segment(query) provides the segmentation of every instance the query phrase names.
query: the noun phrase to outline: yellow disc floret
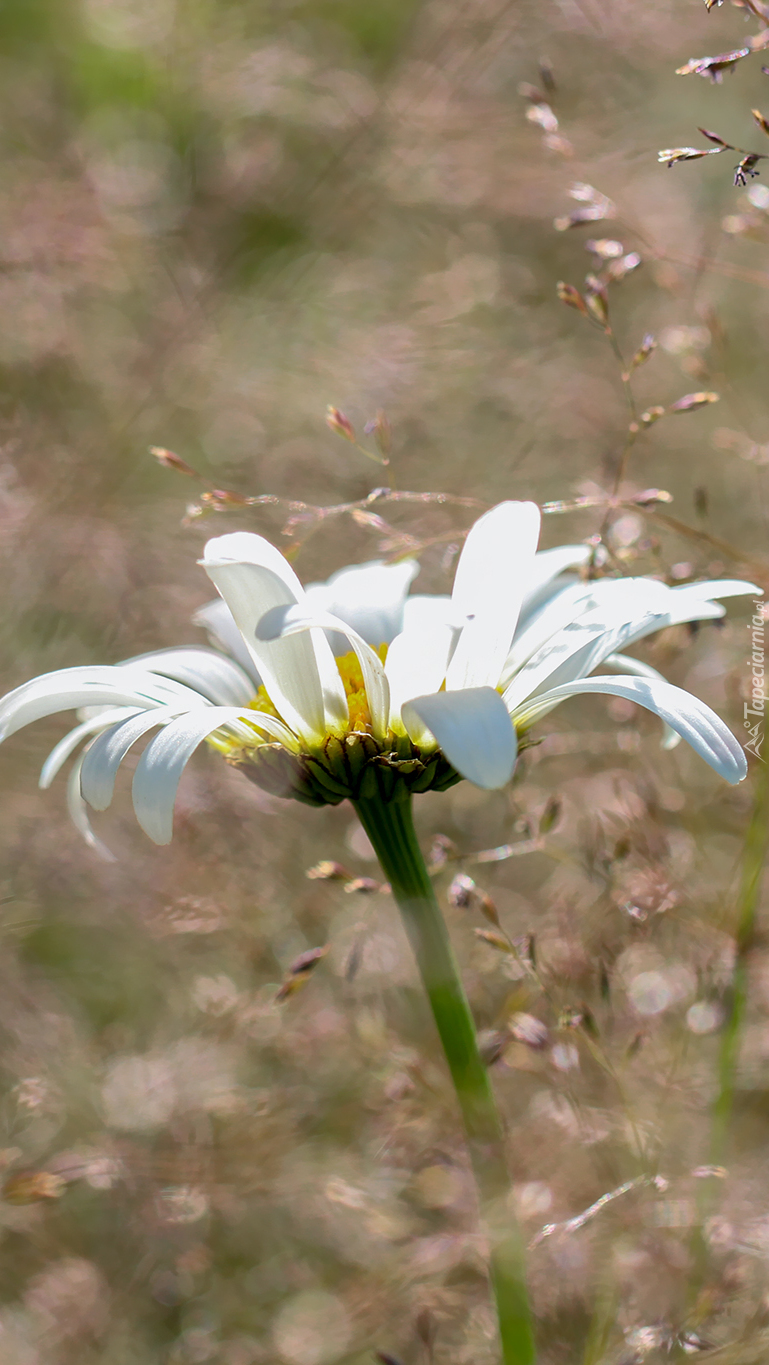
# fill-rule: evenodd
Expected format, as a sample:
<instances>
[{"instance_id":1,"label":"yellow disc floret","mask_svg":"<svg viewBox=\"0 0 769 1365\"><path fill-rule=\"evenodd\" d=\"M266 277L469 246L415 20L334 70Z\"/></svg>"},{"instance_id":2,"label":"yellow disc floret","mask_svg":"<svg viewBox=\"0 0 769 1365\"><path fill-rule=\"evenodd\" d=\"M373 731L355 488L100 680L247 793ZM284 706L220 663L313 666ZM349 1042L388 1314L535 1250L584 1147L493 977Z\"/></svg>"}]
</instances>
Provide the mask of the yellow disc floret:
<instances>
[{"instance_id":1,"label":"yellow disc floret","mask_svg":"<svg viewBox=\"0 0 769 1365\"><path fill-rule=\"evenodd\" d=\"M354 651L349 652L335 659L344 688L349 712L348 732L371 734L372 724L361 666ZM249 710L282 719L264 685L260 685L255 695L247 704ZM208 742L214 748L228 756L234 749L243 747L242 739L235 741L223 730L210 736ZM386 660L388 645L384 643L375 650L382 663ZM265 742L254 733L257 744ZM255 716L254 725L259 724Z\"/></svg>"},{"instance_id":2,"label":"yellow disc floret","mask_svg":"<svg viewBox=\"0 0 769 1365\"><path fill-rule=\"evenodd\" d=\"M349 725L350 731L365 733L371 733L372 727L371 719L361 667L356 654L351 651L335 660L345 691L350 716ZM387 644L381 644L376 651L382 663L385 662L388 648Z\"/></svg>"},{"instance_id":3,"label":"yellow disc floret","mask_svg":"<svg viewBox=\"0 0 769 1365\"><path fill-rule=\"evenodd\" d=\"M336 658L336 663L345 691L349 712L349 731L371 733L372 724L361 667L354 650ZM248 704L248 708L277 718L281 718L267 692L263 684ZM385 662L388 648L387 644L381 644L376 651L381 661Z\"/></svg>"},{"instance_id":4,"label":"yellow disc floret","mask_svg":"<svg viewBox=\"0 0 769 1365\"><path fill-rule=\"evenodd\" d=\"M278 719L282 719L268 694L264 685L260 685L256 694L248 703L248 708L264 713Z\"/></svg>"},{"instance_id":5,"label":"yellow disc floret","mask_svg":"<svg viewBox=\"0 0 769 1365\"><path fill-rule=\"evenodd\" d=\"M377 796L385 801L405 799L412 792L447 789L459 780L459 775L432 740L421 748L405 735L374 736L362 668L353 650L335 660L349 709L345 731L333 730L304 749L298 737L288 736L282 741L259 729L259 716L283 719L263 685L248 704L254 735L253 743L222 728L209 738L209 743L254 783L273 795L293 798L310 805L335 805L346 799L356 801ZM387 657L387 644L381 644L376 652L383 664Z\"/></svg>"}]
</instances>

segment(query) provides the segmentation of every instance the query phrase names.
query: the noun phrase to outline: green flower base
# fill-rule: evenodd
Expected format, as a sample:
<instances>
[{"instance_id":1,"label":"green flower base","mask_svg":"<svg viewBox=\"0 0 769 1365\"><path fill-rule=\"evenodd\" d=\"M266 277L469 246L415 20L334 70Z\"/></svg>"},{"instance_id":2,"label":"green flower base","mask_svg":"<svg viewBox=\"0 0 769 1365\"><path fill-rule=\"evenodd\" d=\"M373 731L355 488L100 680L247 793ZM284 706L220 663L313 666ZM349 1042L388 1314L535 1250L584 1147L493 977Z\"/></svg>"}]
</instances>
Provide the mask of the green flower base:
<instances>
[{"instance_id":1,"label":"green flower base","mask_svg":"<svg viewBox=\"0 0 769 1365\"><path fill-rule=\"evenodd\" d=\"M278 743L263 744L254 749L235 751L226 760L270 794L292 798L313 806L336 805L344 800L389 803L407 801L411 794L431 790L444 791L462 779L439 750L422 751L407 738L391 737L395 746L385 750L368 733L352 732L343 737L330 736L316 753L294 754Z\"/></svg>"}]
</instances>

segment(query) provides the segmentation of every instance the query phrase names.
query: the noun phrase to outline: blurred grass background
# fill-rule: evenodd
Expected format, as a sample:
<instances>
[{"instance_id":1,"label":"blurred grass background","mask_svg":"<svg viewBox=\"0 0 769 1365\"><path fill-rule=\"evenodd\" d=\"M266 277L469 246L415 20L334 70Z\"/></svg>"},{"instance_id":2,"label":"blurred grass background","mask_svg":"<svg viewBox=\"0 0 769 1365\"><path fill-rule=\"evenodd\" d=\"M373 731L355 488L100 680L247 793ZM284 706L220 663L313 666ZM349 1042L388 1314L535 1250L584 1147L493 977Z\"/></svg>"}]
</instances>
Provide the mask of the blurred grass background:
<instances>
[{"instance_id":1,"label":"blurred grass background","mask_svg":"<svg viewBox=\"0 0 769 1365\"><path fill-rule=\"evenodd\" d=\"M556 299L557 280L580 282L596 262L586 238L616 237L643 262L612 290L612 316L626 358L651 331L662 344L636 379L639 409L711 389L721 403L661 420L634 452L624 491L667 488L679 519L737 546L736 561L628 512L614 526L611 550L630 571L728 575L766 550L767 202L732 186L726 157L664 171L656 148L700 143L699 123L744 146L758 145L750 107L769 109L769 83L753 57L720 85L673 74L688 58L744 42L745 14L683 3L577 0L5 0L0 10L0 545L5 585L0 653L6 688L38 672L199 639L189 616L210 594L195 560L211 529L255 528L279 538L284 512L233 510L181 522L198 489L152 461L149 445L169 446L200 470L208 486L325 504L364 498L384 474L324 426L326 404L338 404L359 428L382 407L391 421L396 486L478 498L566 499L612 486L627 420L618 366L603 336ZM309 811L271 799L202 752L184 777L173 847L153 849L135 827L126 790L97 827L119 860L99 862L68 824L61 787L39 794L34 775L62 726L46 721L3 748L1 914L0 1359L3 1365L353 1365L381 1349L408 1365L493 1361L496 1349L458 1120L392 904L304 876L322 857L376 875L350 810ZM728 1010L743 842L755 783L727 791L690 752L661 753L654 723L622 703L589 700L557 712L510 793L484 794L464 784L417 807L426 848L438 832L471 861L448 862L441 887L462 867L493 897L508 932L533 943L544 992L472 931L486 923L476 907L446 906L510 1131L518 1210L527 1231L571 1217L626 1179L666 1177L619 1198L582 1230L541 1240L531 1257L544 1361L656 1361L686 1326L704 1349L738 1341L728 1359L760 1360L768 1309L769 1206L765 1177L769 1088L769 958L761 920L747 959L749 994L725 1173L691 1175L709 1159L719 1031ZM741 727L748 608L737 603L723 628L674 629L648 643L643 655ZM472 519L459 508L419 506L386 514L420 540L445 539L424 554L419 590L444 591L451 575L445 537ZM295 557L305 580L380 552L374 528L330 519ZM617 205L613 218L558 232L575 181L594 185ZM330 951L301 994L276 1004L277 985L296 954L328 942ZM526 117L544 59L554 71L557 137ZM596 534L601 508L546 520L546 544ZM538 851L477 867L474 852L536 837L544 810L552 827Z\"/></svg>"}]
</instances>

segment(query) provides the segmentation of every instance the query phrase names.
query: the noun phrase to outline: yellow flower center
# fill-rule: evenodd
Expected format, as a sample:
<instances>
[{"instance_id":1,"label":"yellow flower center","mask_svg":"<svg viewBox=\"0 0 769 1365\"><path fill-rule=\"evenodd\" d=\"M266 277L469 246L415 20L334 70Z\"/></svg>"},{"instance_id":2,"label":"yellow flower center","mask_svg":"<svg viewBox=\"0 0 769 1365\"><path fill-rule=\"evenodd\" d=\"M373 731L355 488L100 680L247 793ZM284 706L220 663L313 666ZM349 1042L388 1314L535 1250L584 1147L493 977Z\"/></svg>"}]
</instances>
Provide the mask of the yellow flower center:
<instances>
[{"instance_id":1,"label":"yellow flower center","mask_svg":"<svg viewBox=\"0 0 769 1365\"><path fill-rule=\"evenodd\" d=\"M282 719L263 685L248 704L253 718L254 742L219 731L208 740L226 759L259 786L273 795L291 797L310 805L335 805L346 799L354 801L376 797L386 801L402 799L412 792L447 789L459 780L459 775L433 741L420 748L406 735L390 731L386 737L374 737L362 670L354 651L335 659L347 700L349 719L344 733L328 733L303 750L299 738L278 742L265 732L259 733L259 715ZM387 658L387 645L381 644L376 652L383 664Z\"/></svg>"},{"instance_id":2,"label":"yellow flower center","mask_svg":"<svg viewBox=\"0 0 769 1365\"><path fill-rule=\"evenodd\" d=\"M336 658L336 664L345 690L349 713L349 731L364 733L371 733L372 725L361 667L354 650ZM279 713L270 698L265 687L261 684L256 695L248 704L250 709L281 719ZM376 651L382 663L386 660L388 645L383 643Z\"/></svg>"}]
</instances>

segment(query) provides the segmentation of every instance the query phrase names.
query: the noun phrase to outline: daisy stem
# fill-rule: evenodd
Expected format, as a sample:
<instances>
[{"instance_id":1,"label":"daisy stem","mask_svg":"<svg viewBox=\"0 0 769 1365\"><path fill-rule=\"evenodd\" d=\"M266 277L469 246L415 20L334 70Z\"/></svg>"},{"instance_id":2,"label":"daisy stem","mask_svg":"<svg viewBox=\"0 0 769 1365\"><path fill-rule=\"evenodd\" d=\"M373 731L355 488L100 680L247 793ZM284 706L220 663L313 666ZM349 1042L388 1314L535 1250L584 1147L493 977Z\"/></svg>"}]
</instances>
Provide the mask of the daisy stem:
<instances>
[{"instance_id":1,"label":"daisy stem","mask_svg":"<svg viewBox=\"0 0 769 1365\"><path fill-rule=\"evenodd\" d=\"M410 797L401 801L360 800L354 807L376 852L402 916L441 1041L464 1122L483 1222L490 1239L490 1273L498 1320L503 1365L532 1365L536 1358L526 1284L524 1248L509 1200L511 1186L505 1155L505 1136L486 1068L479 1053L475 1026L443 917L415 834Z\"/></svg>"}]
</instances>

